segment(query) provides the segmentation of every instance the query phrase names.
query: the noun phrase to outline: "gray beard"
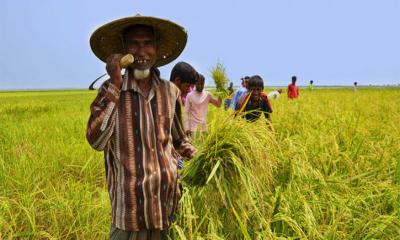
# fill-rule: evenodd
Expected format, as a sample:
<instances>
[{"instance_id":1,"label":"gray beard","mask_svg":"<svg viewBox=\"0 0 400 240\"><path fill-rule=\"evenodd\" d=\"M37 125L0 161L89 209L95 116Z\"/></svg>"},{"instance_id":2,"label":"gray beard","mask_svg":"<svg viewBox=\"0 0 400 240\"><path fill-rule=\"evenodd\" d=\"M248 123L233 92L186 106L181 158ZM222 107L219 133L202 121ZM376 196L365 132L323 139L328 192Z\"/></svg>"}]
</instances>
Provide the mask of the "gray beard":
<instances>
[{"instance_id":1,"label":"gray beard","mask_svg":"<svg viewBox=\"0 0 400 240\"><path fill-rule=\"evenodd\" d=\"M146 69L142 70L134 69L134 78L138 80L142 80L148 77L149 77L150 73L150 69Z\"/></svg>"}]
</instances>

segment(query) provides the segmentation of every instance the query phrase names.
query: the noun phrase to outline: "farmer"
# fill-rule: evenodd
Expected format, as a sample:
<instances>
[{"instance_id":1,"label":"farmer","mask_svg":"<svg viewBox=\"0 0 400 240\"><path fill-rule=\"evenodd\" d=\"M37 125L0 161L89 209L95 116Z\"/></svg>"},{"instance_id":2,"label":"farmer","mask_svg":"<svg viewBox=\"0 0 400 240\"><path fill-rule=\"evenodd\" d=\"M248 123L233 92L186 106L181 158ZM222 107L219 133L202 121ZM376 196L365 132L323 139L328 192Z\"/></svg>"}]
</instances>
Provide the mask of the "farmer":
<instances>
[{"instance_id":1,"label":"farmer","mask_svg":"<svg viewBox=\"0 0 400 240\"><path fill-rule=\"evenodd\" d=\"M314 90L314 83L313 85L314 81L312 80L311 79L308 87L310 91Z\"/></svg>"},{"instance_id":2,"label":"farmer","mask_svg":"<svg viewBox=\"0 0 400 240\"><path fill-rule=\"evenodd\" d=\"M355 93L357 90L357 84L359 83L355 82L353 84L353 88L352 88Z\"/></svg>"},{"instance_id":3,"label":"farmer","mask_svg":"<svg viewBox=\"0 0 400 240\"><path fill-rule=\"evenodd\" d=\"M191 91L198 78L198 72L189 64L185 62L178 62L172 69L170 77L170 81L174 83L181 91L181 97L180 101L176 100L175 109L176 114L175 114L174 118L177 118L172 126L171 132L173 136L181 136L185 135L185 141L188 141L184 128L183 124L174 124L183 122L182 117L182 107L186 99L187 94ZM178 143L174 141L174 145L180 145L181 138L177 137L173 137L173 139L177 139ZM179 168L183 167L183 163L180 159L179 164Z\"/></svg>"},{"instance_id":4,"label":"farmer","mask_svg":"<svg viewBox=\"0 0 400 240\"><path fill-rule=\"evenodd\" d=\"M180 26L170 21L158 18L135 15L137 16L119 19L102 26L93 33L90 40L91 47L95 55L106 63L106 68L110 78L100 87L99 92L90 108L91 114L88 122L86 135L88 141L93 148L99 151L104 151L107 185L111 203L112 215L112 222L110 234L110 239L167 239L170 225L170 218L173 214L180 196L177 179L177 164L180 153L189 158L193 156L195 149L185 139L184 135L171 137L171 125L183 123L174 123L180 118L175 118L175 106L180 94L179 89L173 84L160 78L159 73L156 67L163 66L178 57L184 48L187 38L186 31ZM135 59L122 76L119 62L122 56L127 53L132 54ZM179 145L173 146L173 141L177 141Z\"/></svg>"},{"instance_id":5,"label":"farmer","mask_svg":"<svg viewBox=\"0 0 400 240\"><path fill-rule=\"evenodd\" d=\"M271 99L275 100L279 98L282 93L282 89L278 89L276 90L275 90L271 92L268 93L267 98L273 100Z\"/></svg>"},{"instance_id":6,"label":"farmer","mask_svg":"<svg viewBox=\"0 0 400 240\"><path fill-rule=\"evenodd\" d=\"M198 74L196 70L189 64L185 62L178 62L173 68L171 72L170 79L180 90L181 92L181 99L183 104L185 103L186 97L188 93L192 91L197 78L198 78Z\"/></svg>"},{"instance_id":7,"label":"farmer","mask_svg":"<svg viewBox=\"0 0 400 240\"><path fill-rule=\"evenodd\" d=\"M296 86L297 77L296 76L292 76L292 80L291 78L292 83L288 85L288 93L287 91L288 97L289 99L293 99L298 98L299 94L299 90L298 86Z\"/></svg>"},{"instance_id":8,"label":"farmer","mask_svg":"<svg viewBox=\"0 0 400 240\"><path fill-rule=\"evenodd\" d=\"M224 101L224 109L226 110L229 106L233 97L234 91L233 86L233 82L230 82L228 88L227 87L228 92L228 96L227 97Z\"/></svg>"},{"instance_id":9,"label":"farmer","mask_svg":"<svg viewBox=\"0 0 400 240\"><path fill-rule=\"evenodd\" d=\"M205 79L203 75L199 73L199 78L195 85L195 90L187 95L185 106L184 117L184 125L187 135L191 136L193 132L198 131L203 132L207 131L207 124L206 119L207 121L208 105L210 103L219 108L222 103L222 98L215 99L209 92L204 90L204 85Z\"/></svg>"},{"instance_id":10,"label":"farmer","mask_svg":"<svg viewBox=\"0 0 400 240\"><path fill-rule=\"evenodd\" d=\"M244 78L241 78L241 88L239 88L233 97L230 103L230 108L234 110L240 98L247 93L248 87L248 82L250 78L249 76L245 76Z\"/></svg>"},{"instance_id":11,"label":"farmer","mask_svg":"<svg viewBox=\"0 0 400 240\"><path fill-rule=\"evenodd\" d=\"M260 76L256 75L250 78L248 82L248 86L249 92L244 95L240 100L236 106L236 111L244 113L244 118L249 121L253 121L258 120L262 112L267 120L268 124L270 123L270 115L272 112L272 108L267 96L263 93L264 85L263 80Z\"/></svg>"}]
</instances>

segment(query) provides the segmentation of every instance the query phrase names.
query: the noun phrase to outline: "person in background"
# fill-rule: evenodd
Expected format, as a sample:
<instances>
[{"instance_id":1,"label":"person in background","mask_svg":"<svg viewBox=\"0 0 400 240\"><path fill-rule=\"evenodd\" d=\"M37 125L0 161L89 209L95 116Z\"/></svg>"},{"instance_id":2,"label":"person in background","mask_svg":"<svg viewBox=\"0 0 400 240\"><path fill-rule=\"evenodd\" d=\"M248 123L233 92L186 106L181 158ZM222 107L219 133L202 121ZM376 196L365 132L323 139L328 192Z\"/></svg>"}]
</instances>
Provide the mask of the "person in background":
<instances>
[{"instance_id":1,"label":"person in background","mask_svg":"<svg viewBox=\"0 0 400 240\"><path fill-rule=\"evenodd\" d=\"M235 108L235 110L239 113L243 112L244 113L243 117L249 121L256 121L261 115L263 113L269 125L271 121L270 116L272 112L272 108L267 96L263 93L264 85L263 79L259 75L255 75L250 78L248 82L248 87L249 91L241 97Z\"/></svg>"},{"instance_id":2,"label":"person in background","mask_svg":"<svg viewBox=\"0 0 400 240\"><path fill-rule=\"evenodd\" d=\"M310 80L310 83L308 87L310 91L314 90L314 87L313 82L314 84L313 80Z\"/></svg>"},{"instance_id":3,"label":"person in background","mask_svg":"<svg viewBox=\"0 0 400 240\"><path fill-rule=\"evenodd\" d=\"M289 100L290 99L294 99L299 97L299 90L298 86L296 86L297 77L296 76L292 76L292 83L288 85L288 92L287 92Z\"/></svg>"},{"instance_id":4,"label":"person in background","mask_svg":"<svg viewBox=\"0 0 400 240\"><path fill-rule=\"evenodd\" d=\"M271 92L269 92L267 96L268 96L268 99L274 100L279 98L279 97L282 93L282 89L279 89L275 90Z\"/></svg>"},{"instance_id":5,"label":"person in background","mask_svg":"<svg viewBox=\"0 0 400 240\"><path fill-rule=\"evenodd\" d=\"M228 89L227 87L228 93L228 95L224 102L224 110L226 110L230 105L231 101L233 97L234 91L233 86L233 82L230 82Z\"/></svg>"},{"instance_id":6,"label":"person in background","mask_svg":"<svg viewBox=\"0 0 400 240\"><path fill-rule=\"evenodd\" d=\"M353 84L353 91L356 92L357 90L357 84L359 83L355 82Z\"/></svg>"},{"instance_id":7,"label":"person in background","mask_svg":"<svg viewBox=\"0 0 400 240\"><path fill-rule=\"evenodd\" d=\"M170 77L170 81L172 82L179 88L181 96L186 95L189 91L191 86L195 84L197 80L199 75L197 71L189 64L185 62L178 62L172 69ZM185 142L189 141L188 135L186 136L183 124L181 125L176 123L183 122L182 106L184 106L182 102L183 99L180 97L176 102L175 107L174 124L172 125L171 132L173 139L177 139L177 141L174 140L174 145L178 145L182 144L178 141L183 141L175 136L185 136L183 140ZM183 161L179 159L179 166L183 166Z\"/></svg>"},{"instance_id":8,"label":"person in background","mask_svg":"<svg viewBox=\"0 0 400 240\"><path fill-rule=\"evenodd\" d=\"M198 78L198 74L196 70L188 63L184 62L178 62L173 68L171 72L170 79L170 81L174 83L179 89L181 92L181 99L183 105L184 103L187 95L193 88L197 78Z\"/></svg>"},{"instance_id":9,"label":"person in background","mask_svg":"<svg viewBox=\"0 0 400 240\"><path fill-rule=\"evenodd\" d=\"M247 93L248 87L248 82L250 78L249 76L245 76L244 78L241 78L242 82L241 81L241 86L234 95L230 103L230 108L234 110L239 100L243 95Z\"/></svg>"},{"instance_id":10,"label":"person in background","mask_svg":"<svg viewBox=\"0 0 400 240\"><path fill-rule=\"evenodd\" d=\"M228 88L227 88L229 96L230 94L231 96L234 92L233 86L233 82L230 82Z\"/></svg>"},{"instance_id":11,"label":"person in background","mask_svg":"<svg viewBox=\"0 0 400 240\"><path fill-rule=\"evenodd\" d=\"M193 91L194 89L194 85L190 85L190 86L187 93L183 95L181 95L181 99L183 106L185 104L186 100L187 94Z\"/></svg>"},{"instance_id":12,"label":"person in background","mask_svg":"<svg viewBox=\"0 0 400 240\"><path fill-rule=\"evenodd\" d=\"M195 85L195 90L189 93L187 97L185 105L184 118L184 127L186 131L186 134L190 136L193 132L198 131L203 132L207 131L207 120L208 106L210 103L217 107L221 107L222 102L221 98L216 99L212 96L210 92L204 90L204 85L205 79L203 75L199 73L199 78Z\"/></svg>"}]
</instances>

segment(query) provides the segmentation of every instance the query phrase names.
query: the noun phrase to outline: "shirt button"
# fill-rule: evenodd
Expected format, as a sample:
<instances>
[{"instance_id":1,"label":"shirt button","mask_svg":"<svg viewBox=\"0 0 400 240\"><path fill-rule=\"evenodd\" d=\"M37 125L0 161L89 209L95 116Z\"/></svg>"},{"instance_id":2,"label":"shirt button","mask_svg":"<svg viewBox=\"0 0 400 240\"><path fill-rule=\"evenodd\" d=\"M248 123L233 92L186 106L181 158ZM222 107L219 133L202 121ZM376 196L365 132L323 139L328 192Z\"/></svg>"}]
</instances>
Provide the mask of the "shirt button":
<instances>
[{"instance_id":1,"label":"shirt button","mask_svg":"<svg viewBox=\"0 0 400 240\"><path fill-rule=\"evenodd\" d=\"M151 150L153 153L155 151L153 147Z\"/></svg>"}]
</instances>

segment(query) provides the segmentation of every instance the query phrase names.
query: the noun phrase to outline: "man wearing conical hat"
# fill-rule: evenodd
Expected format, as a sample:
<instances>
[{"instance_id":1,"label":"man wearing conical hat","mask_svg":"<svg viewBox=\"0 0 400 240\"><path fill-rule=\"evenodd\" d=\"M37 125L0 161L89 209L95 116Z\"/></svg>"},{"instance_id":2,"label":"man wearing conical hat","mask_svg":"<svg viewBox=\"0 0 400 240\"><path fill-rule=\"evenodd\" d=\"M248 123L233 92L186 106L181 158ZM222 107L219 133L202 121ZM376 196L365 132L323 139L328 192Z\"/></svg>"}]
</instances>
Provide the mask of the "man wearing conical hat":
<instances>
[{"instance_id":1,"label":"man wearing conical hat","mask_svg":"<svg viewBox=\"0 0 400 240\"><path fill-rule=\"evenodd\" d=\"M112 208L112 224L110 234L110 239L168 239L167 232L170 225L170 218L173 214L180 196L180 191L178 185L178 160L182 157L192 157L195 151L194 147L188 143L183 132L178 132L172 136L170 128L174 125L182 125L179 117L175 117L175 104L179 99L180 93L178 89L173 83L161 79L157 67L167 64L177 58L184 48L187 38L186 31L180 26L170 21L153 17L135 16L113 21L98 28L91 37L90 42L92 50L97 57L106 63L107 74L111 77L100 88L98 94L90 108L91 114L87 127L87 140L94 149L104 152L107 184ZM133 54L134 62L126 68L125 74L121 74L120 59L126 54Z\"/></svg>"}]
</instances>

